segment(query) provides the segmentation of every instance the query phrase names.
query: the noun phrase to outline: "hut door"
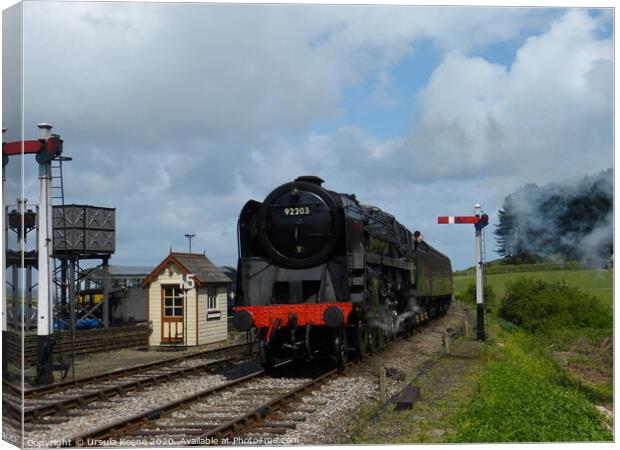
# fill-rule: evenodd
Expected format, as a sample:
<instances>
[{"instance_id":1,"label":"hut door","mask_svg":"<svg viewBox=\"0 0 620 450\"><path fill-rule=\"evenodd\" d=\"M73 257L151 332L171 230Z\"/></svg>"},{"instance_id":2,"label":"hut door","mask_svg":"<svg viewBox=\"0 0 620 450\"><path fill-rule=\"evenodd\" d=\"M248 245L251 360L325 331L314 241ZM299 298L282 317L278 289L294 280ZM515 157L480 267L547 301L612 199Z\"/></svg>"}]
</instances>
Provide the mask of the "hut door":
<instances>
[{"instance_id":1,"label":"hut door","mask_svg":"<svg viewBox=\"0 0 620 450\"><path fill-rule=\"evenodd\" d=\"M161 339L162 343L184 343L184 301L183 292L178 285L169 285L167 286L162 286L162 306L161 329Z\"/></svg>"}]
</instances>

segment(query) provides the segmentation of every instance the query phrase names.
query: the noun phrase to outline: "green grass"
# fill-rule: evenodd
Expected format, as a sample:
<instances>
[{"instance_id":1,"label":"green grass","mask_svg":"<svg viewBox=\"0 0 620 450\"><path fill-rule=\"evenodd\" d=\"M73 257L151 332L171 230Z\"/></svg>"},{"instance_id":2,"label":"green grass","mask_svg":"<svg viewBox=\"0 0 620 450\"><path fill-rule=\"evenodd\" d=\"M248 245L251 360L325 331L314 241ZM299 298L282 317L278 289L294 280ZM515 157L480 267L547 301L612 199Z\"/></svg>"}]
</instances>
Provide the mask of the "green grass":
<instances>
[{"instance_id":1,"label":"green grass","mask_svg":"<svg viewBox=\"0 0 620 450\"><path fill-rule=\"evenodd\" d=\"M488 347L487 361L479 381L479 391L466 408L461 408L452 419L456 432L449 438L454 442L503 442L588 441L611 440L612 436L602 423L600 414L594 409L593 404L611 405L613 401L613 359L611 319L613 308L613 272L608 270L559 270L537 265L529 273L518 269L513 272L487 274L487 284L497 296L491 310L504 314L504 319L489 314L490 332L493 342ZM454 275L456 297L471 300L471 287L475 282L474 275Z\"/></svg>"},{"instance_id":2,"label":"green grass","mask_svg":"<svg viewBox=\"0 0 620 450\"><path fill-rule=\"evenodd\" d=\"M568 284L576 287L599 298L604 305L608 305L610 309L613 304L613 272L608 270L550 270L546 271L521 272L496 274L487 274L486 279L487 284L492 287L494 291L500 299L504 296L506 283L519 277L536 278L545 281L564 281ZM475 275L454 276L454 284L455 292L461 292L465 291L470 283L475 283Z\"/></svg>"},{"instance_id":3,"label":"green grass","mask_svg":"<svg viewBox=\"0 0 620 450\"><path fill-rule=\"evenodd\" d=\"M605 270L565 270L561 271L539 271L522 273L487 275L487 283L496 294L496 298L491 304L492 311L501 312L507 286L525 278L544 281L549 286L536 295L535 282L529 281L531 290L521 286L521 293L516 292L518 298L532 297L530 302L534 312L527 313L520 307L512 308L514 316L529 323L523 325L536 333L536 340L546 351L567 373L566 382L577 387L593 401L610 406L613 400L613 349L611 343L613 339L613 332L608 323L613 310L613 272ZM471 300L470 286L475 282L473 275L464 277L455 277L455 289L457 297ZM580 290L571 294L556 284L563 282ZM600 303L589 309L587 305L592 302L590 295L595 297ZM548 326L536 327L528 317L532 317L534 322L548 322ZM565 294L573 299L567 303L561 299ZM607 318L602 322L589 320L594 317ZM554 302L563 303L556 308ZM576 310L571 312L568 303ZM504 326L510 322L502 321ZM603 310L596 312L602 306ZM517 329L516 325L510 324Z\"/></svg>"},{"instance_id":4,"label":"green grass","mask_svg":"<svg viewBox=\"0 0 620 450\"><path fill-rule=\"evenodd\" d=\"M508 273L542 271L565 270L584 270L583 264L576 261L567 261L559 263L548 262L542 263L507 264L503 264L501 260L495 260L486 262L486 270L488 274L495 274ZM475 274L475 267L470 267L460 271L455 271L454 274L460 276Z\"/></svg>"},{"instance_id":5,"label":"green grass","mask_svg":"<svg viewBox=\"0 0 620 450\"><path fill-rule=\"evenodd\" d=\"M488 346L482 374L478 380L479 388L477 393L465 407L459 408L451 419L455 432L447 439L452 442L550 442L583 441L610 441L613 437L601 422L601 417L583 391L570 383L570 379L542 347L535 336L510 326L499 326L500 322L491 316L490 329L494 342Z\"/></svg>"},{"instance_id":6,"label":"green grass","mask_svg":"<svg viewBox=\"0 0 620 450\"><path fill-rule=\"evenodd\" d=\"M601 405L613 410L613 330L609 327L613 304L613 275L611 271L553 269L491 274L486 279L496 295L492 314L487 314L488 340L483 346L483 354L467 360L477 369L467 372L467 391L440 372L431 381L441 380L446 398L437 398L425 409L418 405L410 412L387 411L378 423L371 423L353 442L375 443L456 442L565 442L612 441L614 435L607 429L611 425L594 406ZM455 291L463 293L474 283L474 276L455 276ZM466 301L474 294L470 292L456 297ZM399 430L386 441L386 430ZM506 318L497 317L499 312L505 312ZM507 284L512 296L506 296ZM440 388L432 388L431 392L440 392ZM450 364L450 359L437 366ZM504 296L507 300L502 311ZM517 321L521 326L505 319Z\"/></svg>"}]
</instances>

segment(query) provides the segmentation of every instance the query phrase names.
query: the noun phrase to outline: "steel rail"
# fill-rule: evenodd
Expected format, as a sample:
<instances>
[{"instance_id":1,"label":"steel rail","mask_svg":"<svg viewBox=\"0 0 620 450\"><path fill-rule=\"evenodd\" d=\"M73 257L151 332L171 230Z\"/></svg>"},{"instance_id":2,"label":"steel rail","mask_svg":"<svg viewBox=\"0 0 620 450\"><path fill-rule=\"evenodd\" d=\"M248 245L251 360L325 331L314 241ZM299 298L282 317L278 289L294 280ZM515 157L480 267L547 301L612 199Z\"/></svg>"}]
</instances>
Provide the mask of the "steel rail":
<instances>
[{"instance_id":1,"label":"steel rail","mask_svg":"<svg viewBox=\"0 0 620 450\"><path fill-rule=\"evenodd\" d=\"M66 446L84 445L89 446L99 443L103 444L108 440L119 441L126 434L140 435L142 429L144 434L149 436L166 435L166 430L158 430L156 421L169 415L175 411L200 401L217 392L237 386L242 383L264 375L265 371L261 370L254 373L214 387L199 392L128 418L119 420L87 432L71 436L67 441ZM201 430L193 427L198 433L189 438L190 445L202 445L204 441L212 443L215 438L219 439L235 433L245 433L254 426L259 424L273 412L279 409L287 402L326 380L343 372L343 369L333 369L282 394L258 407L253 407L252 411L238 416L220 425ZM425 325L432 320L426 320L412 330L387 342L377 351L381 351L390 344L401 340L420 330ZM345 367L358 363L365 358L361 357L350 361ZM288 361L278 365L285 365Z\"/></svg>"},{"instance_id":2,"label":"steel rail","mask_svg":"<svg viewBox=\"0 0 620 450\"><path fill-rule=\"evenodd\" d=\"M186 367L170 372L156 374L142 379L124 382L111 386L77 395L70 398L52 402L48 404L29 408L22 408L3 398L3 414L21 419L23 414L24 423L43 421L42 417L60 414L66 414L69 409L85 407L89 403L97 401L107 401L112 397L125 395L129 392L142 390L146 387L162 383L219 366L228 364L239 357L232 356L190 367Z\"/></svg>"},{"instance_id":3,"label":"steel rail","mask_svg":"<svg viewBox=\"0 0 620 450\"><path fill-rule=\"evenodd\" d=\"M243 343L220 348L207 350L164 360L134 366L127 368L118 369L95 375L77 378L77 379L24 390L23 393L25 399L36 398L48 394L62 391L74 387L78 387L86 383L105 382L111 381L115 378L118 378L146 371L177 364L186 360L205 358L205 356L223 353L248 347L248 343ZM19 388L3 380L3 389L7 389L21 396L22 392Z\"/></svg>"},{"instance_id":4,"label":"steel rail","mask_svg":"<svg viewBox=\"0 0 620 450\"><path fill-rule=\"evenodd\" d=\"M235 434L247 432L253 426L258 424L289 400L298 396L304 392L329 378L341 373L341 369L334 369L313 379L293 389L262 405L251 412L237 417L195 438L192 438L190 445L202 445L201 442L220 442L222 438L230 437Z\"/></svg>"},{"instance_id":5,"label":"steel rail","mask_svg":"<svg viewBox=\"0 0 620 450\"><path fill-rule=\"evenodd\" d=\"M144 412L100 427L81 434L77 434L68 438L66 446L72 446L76 443L83 443L88 445L88 442L105 440L116 433L120 433L131 430L160 418L182 407L195 402L215 393L238 385L264 375L265 370L260 370L250 374L216 386L201 391Z\"/></svg>"}]
</instances>

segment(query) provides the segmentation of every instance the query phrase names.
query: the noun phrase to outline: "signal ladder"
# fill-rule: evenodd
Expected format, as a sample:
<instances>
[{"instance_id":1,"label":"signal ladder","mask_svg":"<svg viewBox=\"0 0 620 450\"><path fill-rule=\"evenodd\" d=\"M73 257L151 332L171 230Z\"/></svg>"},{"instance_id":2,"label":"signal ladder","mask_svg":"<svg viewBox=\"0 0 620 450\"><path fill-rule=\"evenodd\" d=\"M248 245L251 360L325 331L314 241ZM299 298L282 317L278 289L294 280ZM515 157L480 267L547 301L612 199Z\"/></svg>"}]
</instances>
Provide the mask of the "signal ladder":
<instances>
[{"instance_id":1,"label":"signal ladder","mask_svg":"<svg viewBox=\"0 0 620 450\"><path fill-rule=\"evenodd\" d=\"M55 317L62 319L64 315L61 307L70 305L69 294L69 289L67 273L68 269L66 260L54 256L53 261L54 265L53 270L52 279L55 289L55 306L56 312ZM65 203L63 169L63 161L71 161L72 157L58 156L51 161L51 181L52 223L54 224L53 206L60 206L64 228L66 229L67 221L64 207ZM63 370L63 379L67 376L69 366L73 367L74 356L73 345L73 335L71 341L71 350L69 355L65 351L55 351L53 356L58 357L58 361L54 364L55 368ZM60 329L54 323L54 335L56 343L59 343L60 333ZM52 234L52 254L54 254L56 249L53 243L54 237ZM67 248L67 239L64 239L65 245L65 255ZM63 345L62 349L66 349L66 345ZM71 362L67 361L69 356Z\"/></svg>"}]
</instances>

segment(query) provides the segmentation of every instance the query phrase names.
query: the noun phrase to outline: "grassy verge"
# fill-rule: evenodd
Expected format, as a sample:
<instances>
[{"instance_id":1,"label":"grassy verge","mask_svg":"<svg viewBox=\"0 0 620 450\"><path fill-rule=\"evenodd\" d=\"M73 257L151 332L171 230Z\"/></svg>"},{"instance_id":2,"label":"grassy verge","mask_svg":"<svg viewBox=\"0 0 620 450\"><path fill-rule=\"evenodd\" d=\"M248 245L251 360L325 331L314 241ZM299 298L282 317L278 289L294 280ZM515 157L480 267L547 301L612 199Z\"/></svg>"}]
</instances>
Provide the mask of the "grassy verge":
<instances>
[{"instance_id":1,"label":"grassy verge","mask_svg":"<svg viewBox=\"0 0 620 450\"><path fill-rule=\"evenodd\" d=\"M480 361L483 346L480 342L469 339L460 339L453 342L452 352L456 357L445 357L435 362L422 376L411 374L407 381L421 389L421 399L416 401L413 410L396 411L393 405L381 406L378 402L365 407L357 414L355 426L350 439L344 444L390 444L443 442L445 436L454 433L452 417L455 411L460 410L466 406L470 398L474 396L482 368Z\"/></svg>"},{"instance_id":2,"label":"grassy verge","mask_svg":"<svg viewBox=\"0 0 620 450\"><path fill-rule=\"evenodd\" d=\"M357 417L357 430L347 443L384 444L413 443L553 442L609 441L614 438L604 423L602 415L595 409L596 395L586 389L555 361L537 337L504 320L490 314L487 321L490 339L483 344L470 338L462 338L452 342L452 355L444 358L414 384L421 387L422 399L409 411L395 411L393 407L380 408L377 404L368 407Z\"/></svg>"},{"instance_id":3,"label":"grassy verge","mask_svg":"<svg viewBox=\"0 0 620 450\"><path fill-rule=\"evenodd\" d=\"M455 342L453 355L445 358L417 383L431 396L416 404L412 411L401 412L388 408L373 417L352 439L352 443L501 442L584 442L613 440L610 419L602 414L598 408L613 409L613 386L612 273L608 271L586 270L554 270L526 273L489 275L491 314L487 314L488 341L465 358L461 355L463 348L475 341L464 338ZM456 297L471 305L475 296L469 286L474 277L455 277Z\"/></svg>"},{"instance_id":4,"label":"grassy verge","mask_svg":"<svg viewBox=\"0 0 620 450\"><path fill-rule=\"evenodd\" d=\"M486 346L483 367L478 383L479 389L466 406L462 407L449 419L455 431L445 438L450 442L550 442L573 441L609 441L614 438L602 422L602 417L594 407L591 396L552 358L536 337L513 326L491 318L489 326L493 341Z\"/></svg>"}]
</instances>

